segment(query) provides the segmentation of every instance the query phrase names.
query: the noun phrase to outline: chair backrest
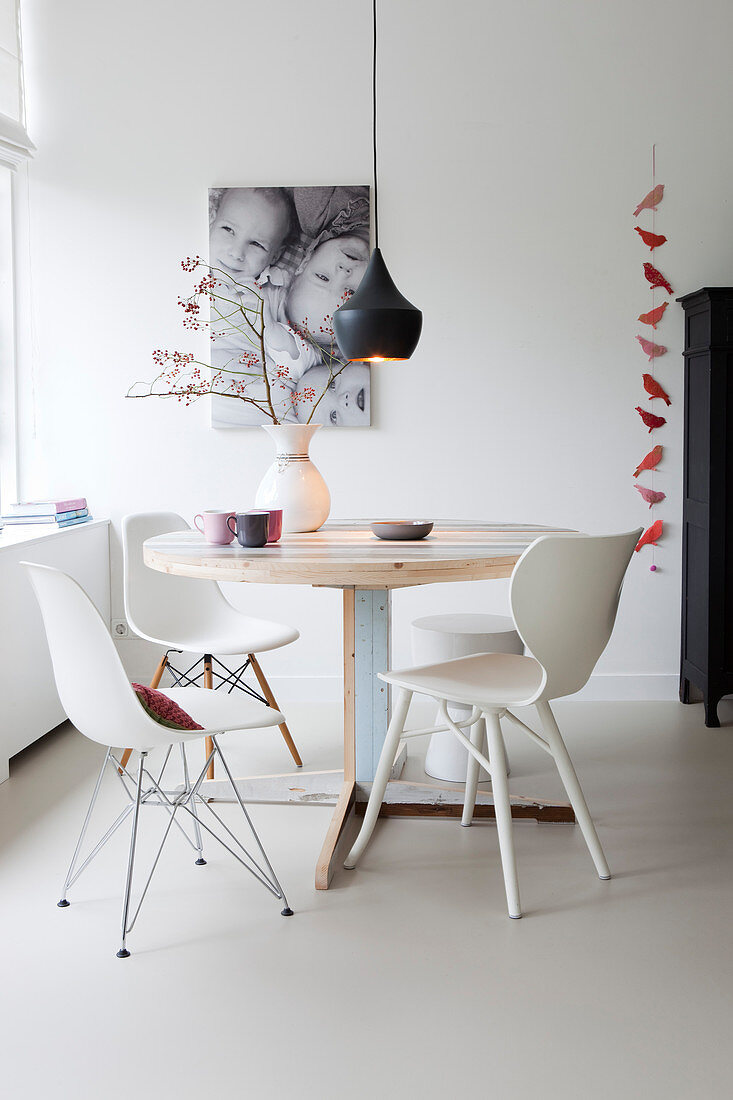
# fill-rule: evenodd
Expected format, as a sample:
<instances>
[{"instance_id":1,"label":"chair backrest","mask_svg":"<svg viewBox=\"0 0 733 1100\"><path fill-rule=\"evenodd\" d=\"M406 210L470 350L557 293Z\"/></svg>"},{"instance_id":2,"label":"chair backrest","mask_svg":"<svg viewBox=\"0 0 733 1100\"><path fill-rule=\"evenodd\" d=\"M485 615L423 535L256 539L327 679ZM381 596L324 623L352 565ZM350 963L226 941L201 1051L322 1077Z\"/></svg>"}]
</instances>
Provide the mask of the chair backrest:
<instances>
[{"instance_id":1,"label":"chair backrest","mask_svg":"<svg viewBox=\"0 0 733 1100\"><path fill-rule=\"evenodd\" d=\"M146 539L176 531L191 530L190 525L176 512L149 512L126 515L122 522L122 533L124 568L124 604L127 621L134 632L153 641L174 642L184 637L193 629L200 634L206 623L216 619L229 606L216 582L170 575L146 567L143 558L143 544Z\"/></svg>"},{"instance_id":2,"label":"chair backrest","mask_svg":"<svg viewBox=\"0 0 733 1100\"><path fill-rule=\"evenodd\" d=\"M576 534L542 536L528 547L516 564L510 583L510 605L517 629L527 648L545 669L546 678L539 698L548 700L576 693L587 682L612 633L624 576L632 553L641 533L641 529L617 535L595 536Z\"/></svg>"},{"instance_id":3,"label":"chair backrest","mask_svg":"<svg viewBox=\"0 0 733 1100\"><path fill-rule=\"evenodd\" d=\"M160 741L160 727L148 717L138 701L126 675L110 634L94 604L78 583L60 570L28 562L22 562L29 576L40 606L49 647L57 689L66 714L80 732L89 738L106 746L150 747Z\"/></svg>"}]
</instances>

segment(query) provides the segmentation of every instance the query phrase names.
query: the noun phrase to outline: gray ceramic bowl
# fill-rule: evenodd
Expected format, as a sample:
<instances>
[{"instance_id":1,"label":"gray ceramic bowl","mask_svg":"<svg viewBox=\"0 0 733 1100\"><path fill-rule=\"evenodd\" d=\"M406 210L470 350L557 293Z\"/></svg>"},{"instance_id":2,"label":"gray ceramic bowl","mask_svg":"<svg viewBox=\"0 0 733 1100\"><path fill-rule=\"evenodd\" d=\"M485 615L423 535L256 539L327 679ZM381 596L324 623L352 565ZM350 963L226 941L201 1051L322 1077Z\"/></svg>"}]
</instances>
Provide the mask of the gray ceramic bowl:
<instances>
[{"instance_id":1,"label":"gray ceramic bowl","mask_svg":"<svg viewBox=\"0 0 733 1100\"><path fill-rule=\"evenodd\" d=\"M426 537L432 530L434 525L433 521L402 520L404 521L375 521L370 524L372 532L378 537L385 540L417 540Z\"/></svg>"}]
</instances>

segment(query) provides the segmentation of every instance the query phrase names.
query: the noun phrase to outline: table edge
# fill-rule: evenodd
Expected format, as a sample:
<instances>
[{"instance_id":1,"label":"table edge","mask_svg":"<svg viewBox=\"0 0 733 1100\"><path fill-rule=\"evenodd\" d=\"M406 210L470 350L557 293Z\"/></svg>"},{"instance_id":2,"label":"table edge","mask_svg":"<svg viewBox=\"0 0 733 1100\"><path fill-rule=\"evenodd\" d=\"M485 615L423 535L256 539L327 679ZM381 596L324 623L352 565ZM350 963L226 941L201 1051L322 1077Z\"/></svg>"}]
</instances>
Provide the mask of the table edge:
<instances>
[{"instance_id":1,"label":"table edge","mask_svg":"<svg viewBox=\"0 0 733 1100\"><path fill-rule=\"evenodd\" d=\"M498 555L490 558L471 558L392 562L351 559L341 562L313 561L306 564L286 559L253 559L235 558L203 561L193 564L188 556L167 552L163 555L145 546L143 552L144 563L154 570L178 576L228 582L242 582L272 584L307 584L329 587L400 587L423 583L442 583L461 580L500 579L509 577L522 552Z\"/></svg>"}]
</instances>

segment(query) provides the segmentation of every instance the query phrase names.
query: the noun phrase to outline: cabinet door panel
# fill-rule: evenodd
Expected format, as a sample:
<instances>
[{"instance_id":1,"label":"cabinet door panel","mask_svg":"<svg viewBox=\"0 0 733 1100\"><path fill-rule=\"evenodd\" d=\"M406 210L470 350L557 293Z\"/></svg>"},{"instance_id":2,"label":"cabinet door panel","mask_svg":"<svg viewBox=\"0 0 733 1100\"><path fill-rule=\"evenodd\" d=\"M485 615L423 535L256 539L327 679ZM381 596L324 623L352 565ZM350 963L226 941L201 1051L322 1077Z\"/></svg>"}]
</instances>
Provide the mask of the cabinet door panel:
<instances>
[{"instance_id":1,"label":"cabinet door panel","mask_svg":"<svg viewBox=\"0 0 733 1100\"><path fill-rule=\"evenodd\" d=\"M709 504L710 484L709 472L710 466L710 372L708 355L692 356L688 363L688 380L686 422L687 467L686 472L685 497Z\"/></svg>"},{"instance_id":2,"label":"cabinet door panel","mask_svg":"<svg viewBox=\"0 0 733 1100\"><path fill-rule=\"evenodd\" d=\"M708 598L709 582L708 559L708 534L706 528L695 526L688 522L686 526L686 537L687 555L684 563L683 590L686 600L686 636L683 640L683 657L701 670L706 670L708 661Z\"/></svg>"}]
</instances>

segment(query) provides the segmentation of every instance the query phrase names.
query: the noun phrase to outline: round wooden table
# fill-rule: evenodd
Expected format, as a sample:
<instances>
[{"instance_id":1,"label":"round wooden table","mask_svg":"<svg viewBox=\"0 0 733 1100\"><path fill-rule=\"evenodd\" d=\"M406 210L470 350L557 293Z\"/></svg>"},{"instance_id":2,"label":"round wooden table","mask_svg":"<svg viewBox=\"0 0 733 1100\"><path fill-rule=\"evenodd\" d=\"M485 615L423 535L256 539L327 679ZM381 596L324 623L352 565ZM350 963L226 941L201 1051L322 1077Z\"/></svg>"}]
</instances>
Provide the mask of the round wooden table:
<instances>
[{"instance_id":1,"label":"round wooden table","mask_svg":"<svg viewBox=\"0 0 733 1100\"><path fill-rule=\"evenodd\" d=\"M335 810L316 869L316 888L326 890L334 872L347 828L358 804L366 801L389 723L390 702L388 688L376 675L390 666L390 590L415 585L509 577L520 554L539 536L564 530L534 525L438 522L427 539L412 541L382 541L372 534L367 521L330 522L315 533L283 535L280 543L257 549L243 548L236 542L226 547L209 546L196 530L155 536L144 543L144 561L152 569L181 576L231 582L298 584L343 589L344 723L344 767ZM384 813L460 816L463 789L396 783L389 786ZM568 804L513 798L513 814L555 821L573 820ZM318 782L325 773L303 773L270 778L296 782L312 802ZM494 816L490 793L477 800L476 815ZM241 780L242 795L255 801L254 780ZM259 800L275 801L271 781ZM206 781L210 795L215 795L217 780ZM399 756L392 774L398 778L401 767Z\"/></svg>"}]
</instances>

